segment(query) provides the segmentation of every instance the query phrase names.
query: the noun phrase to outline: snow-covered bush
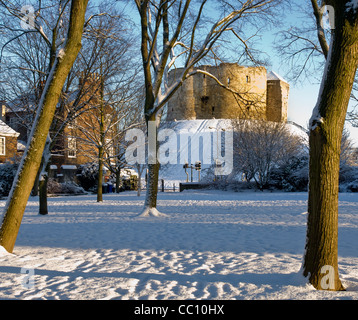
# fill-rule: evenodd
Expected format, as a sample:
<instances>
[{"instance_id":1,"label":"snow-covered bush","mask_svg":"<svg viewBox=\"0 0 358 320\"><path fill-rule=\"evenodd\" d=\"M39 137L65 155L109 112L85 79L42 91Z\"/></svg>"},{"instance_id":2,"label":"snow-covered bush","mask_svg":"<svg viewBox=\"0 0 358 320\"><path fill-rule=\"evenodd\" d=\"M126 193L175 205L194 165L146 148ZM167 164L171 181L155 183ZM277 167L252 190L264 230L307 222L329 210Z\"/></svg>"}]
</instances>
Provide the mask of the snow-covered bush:
<instances>
[{"instance_id":1,"label":"snow-covered bush","mask_svg":"<svg viewBox=\"0 0 358 320\"><path fill-rule=\"evenodd\" d=\"M14 163L15 164L7 163L3 163L5 164L0 164L0 196L8 196L9 193L11 189L13 181L17 172L18 164Z\"/></svg>"},{"instance_id":2,"label":"snow-covered bush","mask_svg":"<svg viewBox=\"0 0 358 320\"><path fill-rule=\"evenodd\" d=\"M340 177L340 184L339 186L340 192L358 192L358 168L354 166L345 166L342 168L341 166Z\"/></svg>"},{"instance_id":3,"label":"snow-covered bush","mask_svg":"<svg viewBox=\"0 0 358 320\"><path fill-rule=\"evenodd\" d=\"M309 170L308 156L303 156L299 157L293 157L278 167L272 170L270 177L270 186L276 189L292 192L307 191L308 184Z\"/></svg>"},{"instance_id":4,"label":"snow-covered bush","mask_svg":"<svg viewBox=\"0 0 358 320\"><path fill-rule=\"evenodd\" d=\"M48 193L53 194L81 194L86 193L84 189L73 182L68 182L60 183L55 180L51 178L48 180L47 189Z\"/></svg>"},{"instance_id":5,"label":"snow-covered bush","mask_svg":"<svg viewBox=\"0 0 358 320\"><path fill-rule=\"evenodd\" d=\"M77 173L77 178L78 182L83 189L87 191L93 190L97 187L98 173L98 164L96 163L89 163L79 166Z\"/></svg>"}]
</instances>

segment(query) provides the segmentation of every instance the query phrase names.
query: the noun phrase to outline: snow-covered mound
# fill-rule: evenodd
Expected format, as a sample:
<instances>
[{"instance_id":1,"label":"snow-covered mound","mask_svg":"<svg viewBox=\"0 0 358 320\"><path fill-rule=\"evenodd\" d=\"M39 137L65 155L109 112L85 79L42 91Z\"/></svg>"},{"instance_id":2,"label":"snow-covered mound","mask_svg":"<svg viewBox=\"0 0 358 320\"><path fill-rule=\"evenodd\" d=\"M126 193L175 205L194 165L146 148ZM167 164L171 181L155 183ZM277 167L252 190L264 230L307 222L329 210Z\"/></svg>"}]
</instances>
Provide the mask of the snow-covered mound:
<instances>
[{"instance_id":1,"label":"snow-covered mound","mask_svg":"<svg viewBox=\"0 0 358 320\"><path fill-rule=\"evenodd\" d=\"M177 133L179 142L179 135L182 133L188 132L191 137L195 139L200 136L211 135L211 140L207 139L200 139L200 145L201 151L198 152L200 159L191 159L190 155L191 145L188 145L189 141L183 138L184 144L177 147L178 153L178 164L168 164L162 167L160 173L160 179L164 179L166 186L170 187L174 184L178 185L180 182L184 182L188 179L183 166L185 162L180 160L179 155L182 154L188 153L188 159L184 158L188 163L194 165L197 160L202 161L202 169L204 173L210 167L215 164L215 149L217 144L221 145L215 140L219 131L219 137L225 134L225 132L232 129L232 120L228 119L207 119L203 120L183 120L166 123L165 127L173 130ZM308 133L306 129L299 125L291 121L285 124L292 134L296 135L308 142ZM212 153L211 162L210 164L203 162L203 150L205 150ZM198 172L193 169L193 181L199 181ZM191 170L187 169L189 176L189 182L191 179ZM175 145L172 150L176 147Z\"/></svg>"}]
</instances>

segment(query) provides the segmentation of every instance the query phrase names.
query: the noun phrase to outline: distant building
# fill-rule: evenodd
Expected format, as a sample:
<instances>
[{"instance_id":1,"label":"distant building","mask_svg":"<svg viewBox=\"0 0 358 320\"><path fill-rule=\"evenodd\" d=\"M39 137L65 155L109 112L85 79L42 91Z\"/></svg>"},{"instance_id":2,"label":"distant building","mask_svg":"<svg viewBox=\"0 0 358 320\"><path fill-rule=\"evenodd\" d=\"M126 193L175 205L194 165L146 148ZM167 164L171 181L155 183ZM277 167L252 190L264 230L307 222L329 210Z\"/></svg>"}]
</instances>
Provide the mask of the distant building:
<instances>
[{"instance_id":1,"label":"distant building","mask_svg":"<svg viewBox=\"0 0 358 320\"><path fill-rule=\"evenodd\" d=\"M78 90L70 93L66 99L58 104L54 121L56 121L56 130L62 126L65 126L61 134L55 139L53 147L51 151L51 176L55 177L70 176L74 175L79 165L94 161L98 155L98 150L95 145L91 142L86 133L91 133L93 137L99 130L99 122L100 112L98 108L100 101L100 90L99 92L100 78L94 75L89 77L86 81L80 79ZM37 109L38 103L35 95L28 94L6 104L6 108L3 111L3 117L7 124L7 127L14 132L18 131L19 148L18 153L22 150L27 143ZM65 123L68 113L73 111L73 105L78 97L84 106L80 111L81 115L74 114L71 122ZM105 105L104 110L105 114L111 112L110 107ZM50 132L51 138L54 137L55 132ZM81 95L78 94L81 89Z\"/></svg>"},{"instance_id":2,"label":"distant building","mask_svg":"<svg viewBox=\"0 0 358 320\"><path fill-rule=\"evenodd\" d=\"M20 134L7 125L1 119L0 122L0 163L3 163L9 161L11 162L14 161L18 153L17 152L18 141L17 140Z\"/></svg>"},{"instance_id":3,"label":"distant building","mask_svg":"<svg viewBox=\"0 0 358 320\"><path fill-rule=\"evenodd\" d=\"M281 77L273 72L268 73L265 67L246 67L233 63L223 63L218 66L201 66L197 68L213 75L224 85L236 92L234 93L218 85L218 83L207 74L198 73L185 80L183 84L176 92L168 103L167 120L170 121L177 120L214 119L235 119L262 120L278 122L287 122L287 117L289 90L289 84ZM180 76L183 69L179 68L170 72L169 77L169 84L176 80Z\"/></svg>"}]
</instances>

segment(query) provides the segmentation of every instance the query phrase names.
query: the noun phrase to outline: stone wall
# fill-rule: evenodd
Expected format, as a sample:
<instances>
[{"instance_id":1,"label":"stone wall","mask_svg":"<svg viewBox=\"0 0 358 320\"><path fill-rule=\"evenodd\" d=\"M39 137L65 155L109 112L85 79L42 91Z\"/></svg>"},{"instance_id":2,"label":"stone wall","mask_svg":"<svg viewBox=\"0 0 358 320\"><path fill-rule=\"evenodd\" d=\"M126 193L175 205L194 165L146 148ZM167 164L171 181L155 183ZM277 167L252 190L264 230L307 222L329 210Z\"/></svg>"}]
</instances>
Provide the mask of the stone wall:
<instances>
[{"instance_id":1,"label":"stone wall","mask_svg":"<svg viewBox=\"0 0 358 320\"><path fill-rule=\"evenodd\" d=\"M219 86L217 82L208 75L201 73L197 73L185 80L183 84L173 96L168 104L167 120L171 121L176 120L210 119L214 118L219 119L249 119L266 120L268 116L271 119L282 119L273 121L285 121L287 118L287 102L285 111L280 106L284 100L280 95L283 94L288 95L288 84L284 83L278 84L274 83L268 87L267 74L266 68L262 67L245 67L234 64L225 63L218 66L202 66L197 68L215 76L222 83L240 94L235 94ZM181 76L183 69L179 68L170 72L169 77L169 84ZM267 103L272 104L272 107L267 107Z\"/></svg>"},{"instance_id":2,"label":"stone wall","mask_svg":"<svg viewBox=\"0 0 358 320\"><path fill-rule=\"evenodd\" d=\"M288 105L289 91L289 84L281 80L267 80L267 95L266 116L268 121L281 122L287 122Z\"/></svg>"}]
</instances>

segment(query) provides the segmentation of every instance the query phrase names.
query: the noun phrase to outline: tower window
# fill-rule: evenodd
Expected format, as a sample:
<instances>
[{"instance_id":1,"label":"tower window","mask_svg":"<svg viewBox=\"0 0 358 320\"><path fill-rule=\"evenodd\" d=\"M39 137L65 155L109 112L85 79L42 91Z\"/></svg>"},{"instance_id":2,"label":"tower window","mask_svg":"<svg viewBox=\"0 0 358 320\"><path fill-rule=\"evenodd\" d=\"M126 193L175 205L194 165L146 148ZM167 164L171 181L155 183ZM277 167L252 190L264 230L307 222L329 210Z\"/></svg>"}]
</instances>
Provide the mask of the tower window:
<instances>
[{"instance_id":1,"label":"tower window","mask_svg":"<svg viewBox=\"0 0 358 320\"><path fill-rule=\"evenodd\" d=\"M246 77L246 83L250 83L251 81L250 77L248 74Z\"/></svg>"}]
</instances>

